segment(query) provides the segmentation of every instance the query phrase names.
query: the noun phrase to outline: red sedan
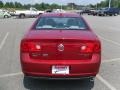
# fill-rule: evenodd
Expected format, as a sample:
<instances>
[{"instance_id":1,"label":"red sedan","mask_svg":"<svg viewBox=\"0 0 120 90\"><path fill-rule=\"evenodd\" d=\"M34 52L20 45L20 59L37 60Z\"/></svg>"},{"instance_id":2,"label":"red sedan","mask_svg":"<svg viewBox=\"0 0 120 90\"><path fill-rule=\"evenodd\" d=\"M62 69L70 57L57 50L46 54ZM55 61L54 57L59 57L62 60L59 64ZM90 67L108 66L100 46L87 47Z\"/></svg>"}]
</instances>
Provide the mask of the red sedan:
<instances>
[{"instance_id":1,"label":"red sedan","mask_svg":"<svg viewBox=\"0 0 120 90\"><path fill-rule=\"evenodd\" d=\"M28 32L21 41L20 51L20 55L22 70L25 76L53 79L53 78L61 79L59 78L68 79L70 78L75 79L82 78L84 77L91 78L95 77L99 70L101 59L101 45L100 41L93 31L91 29L86 22L80 15L73 13L50 13L48 14L44 14L38 17L38 18L34 23Z\"/></svg>"}]
</instances>

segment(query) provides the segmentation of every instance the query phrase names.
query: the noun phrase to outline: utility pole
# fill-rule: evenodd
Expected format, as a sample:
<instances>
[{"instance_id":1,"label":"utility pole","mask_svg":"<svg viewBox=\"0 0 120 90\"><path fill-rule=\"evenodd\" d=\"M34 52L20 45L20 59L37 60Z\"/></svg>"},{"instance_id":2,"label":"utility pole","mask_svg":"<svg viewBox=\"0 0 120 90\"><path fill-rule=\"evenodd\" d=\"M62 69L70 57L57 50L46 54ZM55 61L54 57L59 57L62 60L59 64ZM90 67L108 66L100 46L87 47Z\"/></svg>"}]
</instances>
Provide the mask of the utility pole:
<instances>
[{"instance_id":1,"label":"utility pole","mask_svg":"<svg viewBox=\"0 0 120 90\"><path fill-rule=\"evenodd\" d=\"M72 5L72 11L73 9L73 3Z\"/></svg>"},{"instance_id":2,"label":"utility pole","mask_svg":"<svg viewBox=\"0 0 120 90\"><path fill-rule=\"evenodd\" d=\"M61 3L61 11L63 7Z\"/></svg>"},{"instance_id":3,"label":"utility pole","mask_svg":"<svg viewBox=\"0 0 120 90\"><path fill-rule=\"evenodd\" d=\"M63 8L63 4L62 0L61 1L61 7L60 5L62 11Z\"/></svg>"},{"instance_id":4,"label":"utility pole","mask_svg":"<svg viewBox=\"0 0 120 90\"><path fill-rule=\"evenodd\" d=\"M109 9L111 6L111 0L109 0Z\"/></svg>"},{"instance_id":5,"label":"utility pole","mask_svg":"<svg viewBox=\"0 0 120 90\"><path fill-rule=\"evenodd\" d=\"M96 11L98 8L98 4L96 4Z\"/></svg>"}]
</instances>

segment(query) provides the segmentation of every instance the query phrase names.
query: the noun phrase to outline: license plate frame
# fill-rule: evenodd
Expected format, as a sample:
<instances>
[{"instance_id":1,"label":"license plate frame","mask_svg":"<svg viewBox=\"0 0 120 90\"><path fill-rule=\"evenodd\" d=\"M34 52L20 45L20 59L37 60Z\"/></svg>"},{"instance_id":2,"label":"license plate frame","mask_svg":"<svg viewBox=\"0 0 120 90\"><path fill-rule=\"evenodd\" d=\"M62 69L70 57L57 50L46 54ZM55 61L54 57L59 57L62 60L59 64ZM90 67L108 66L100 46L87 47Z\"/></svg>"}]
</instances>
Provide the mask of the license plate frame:
<instances>
[{"instance_id":1,"label":"license plate frame","mask_svg":"<svg viewBox=\"0 0 120 90\"><path fill-rule=\"evenodd\" d=\"M65 66L53 65L52 68L52 74L59 74L64 75L69 74L69 69L70 71L69 66Z\"/></svg>"}]
</instances>

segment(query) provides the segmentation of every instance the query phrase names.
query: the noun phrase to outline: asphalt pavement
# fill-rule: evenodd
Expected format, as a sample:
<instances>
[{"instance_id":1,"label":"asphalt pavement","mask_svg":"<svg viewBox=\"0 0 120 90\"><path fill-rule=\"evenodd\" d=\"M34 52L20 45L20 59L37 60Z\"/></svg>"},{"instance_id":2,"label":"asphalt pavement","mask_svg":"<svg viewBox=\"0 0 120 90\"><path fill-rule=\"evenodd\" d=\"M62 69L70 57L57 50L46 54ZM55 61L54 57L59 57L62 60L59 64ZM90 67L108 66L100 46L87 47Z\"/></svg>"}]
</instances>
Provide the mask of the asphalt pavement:
<instances>
[{"instance_id":1,"label":"asphalt pavement","mask_svg":"<svg viewBox=\"0 0 120 90\"><path fill-rule=\"evenodd\" d=\"M34 22L35 18L17 19L12 18L6 19L0 19L0 90L120 90L120 43L120 16L103 17L93 16L84 15L83 17L84 17L93 29L94 31L99 37L102 42L102 61L100 71L96 78L95 77L95 82L90 82L87 80L71 80L67 81L63 80L44 80L32 79L24 78L23 73L22 75L21 69L19 55L19 49L20 41L25 33L30 27L33 22Z\"/></svg>"}]
</instances>

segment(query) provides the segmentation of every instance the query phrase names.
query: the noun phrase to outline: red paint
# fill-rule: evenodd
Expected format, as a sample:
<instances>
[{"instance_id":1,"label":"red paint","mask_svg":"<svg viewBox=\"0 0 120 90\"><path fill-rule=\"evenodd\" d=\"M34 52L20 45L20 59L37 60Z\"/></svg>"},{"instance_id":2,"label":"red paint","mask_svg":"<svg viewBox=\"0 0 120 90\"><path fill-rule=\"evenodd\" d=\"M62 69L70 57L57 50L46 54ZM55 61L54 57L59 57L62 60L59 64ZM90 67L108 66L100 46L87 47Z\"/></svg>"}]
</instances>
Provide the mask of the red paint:
<instances>
[{"instance_id":1,"label":"red paint","mask_svg":"<svg viewBox=\"0 0 120 90\"><path fill-rule=\"evenodd\" d=\"M96 76L99 70L101 59L101 46L100 42L98 38L93 32L90 28L90 26L88 30L34 30L32 29L34 25L37 22L35 22L29 31L24 37L21 42L20 53L21 63L22 69L24 74L30 76L49 77L83 77ZM59 74L56 75L52 74L52 70L51 70L53 65L64 66L69 66L69 74L65 75ZM76 17L83 18L76 14L67 14L63 13L62 16L58 14L44 14L39 17L46 17L50 16L55 17L53 16L61 17L65 17L63 16L70 17ZM60 45L60 49L59 47Z\"/></svg>"}]
</instances>

